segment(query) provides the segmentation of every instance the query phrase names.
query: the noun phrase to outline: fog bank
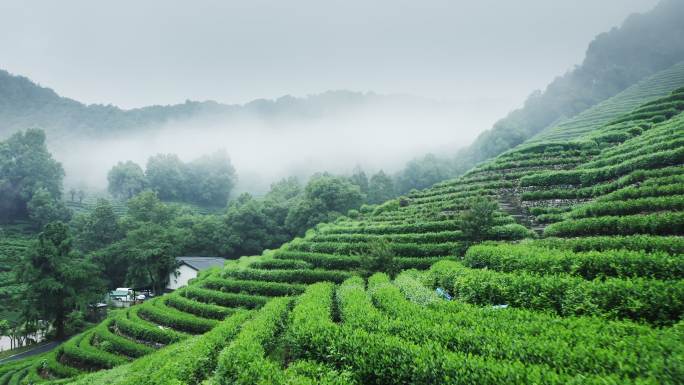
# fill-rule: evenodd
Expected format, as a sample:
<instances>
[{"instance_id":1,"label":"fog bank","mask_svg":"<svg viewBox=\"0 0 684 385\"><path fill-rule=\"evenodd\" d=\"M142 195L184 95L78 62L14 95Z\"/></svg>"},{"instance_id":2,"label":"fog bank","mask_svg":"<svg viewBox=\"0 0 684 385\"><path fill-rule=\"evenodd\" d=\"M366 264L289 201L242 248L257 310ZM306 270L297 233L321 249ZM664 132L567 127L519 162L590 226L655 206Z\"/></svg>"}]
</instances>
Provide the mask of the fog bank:
<instances>
[{"instance_id":1,"label":"fog bank","mask_svg":"<svg viewBox=\"0 0 684 385\"><path fill-rule=\"evenodd\" d=\"M264 193L271 183L283 177L296 175L304 178L315 172L349 173L357 164L370 173L381 169L392 173L403 167L406 161L429 152L448 153L471 142L483 128L490 127L494 120L506 112L505 104L493 110L490 102L485 112L478 101L456 104L409 97L397 97L364 102L343 108L327 108L322 105L314 116L265 117L257 114L245 115L220 120L200 119L173 122L160 128L121 135L106 139L84 139L72 138L66 143L51 145L56 157L66 169L65 186L97 190L106 189L106 175L109 169L119 161L133 160L144 168L148 158L158 153L176 153L184 162L223 148L227 151L240 177L235 193L247 191L257 195Z\"/></svg>"}]
</instances>

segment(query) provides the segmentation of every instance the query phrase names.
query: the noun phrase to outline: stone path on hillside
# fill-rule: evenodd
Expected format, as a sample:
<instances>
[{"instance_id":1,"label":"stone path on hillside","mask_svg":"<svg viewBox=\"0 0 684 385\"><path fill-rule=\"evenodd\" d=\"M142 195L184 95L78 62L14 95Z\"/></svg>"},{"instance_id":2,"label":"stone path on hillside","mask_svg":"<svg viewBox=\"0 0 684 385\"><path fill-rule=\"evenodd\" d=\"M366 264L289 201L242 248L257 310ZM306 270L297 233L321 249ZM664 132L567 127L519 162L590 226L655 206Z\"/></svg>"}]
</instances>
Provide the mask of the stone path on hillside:
<instances>
[{"instance_id":1,"label":"stone path on hillside","mask_svg":"<svg viewBox=\"0 0 684 385\"><path fill-rule=\"evenodd\" d=\"M534 231L538 234L542 234L546 226L536 222L532 216L523 208L519 200L514 195L508 194L502 194L498 196L499 208L513 217L516 222Z\"/></svg>"}]
</instances>

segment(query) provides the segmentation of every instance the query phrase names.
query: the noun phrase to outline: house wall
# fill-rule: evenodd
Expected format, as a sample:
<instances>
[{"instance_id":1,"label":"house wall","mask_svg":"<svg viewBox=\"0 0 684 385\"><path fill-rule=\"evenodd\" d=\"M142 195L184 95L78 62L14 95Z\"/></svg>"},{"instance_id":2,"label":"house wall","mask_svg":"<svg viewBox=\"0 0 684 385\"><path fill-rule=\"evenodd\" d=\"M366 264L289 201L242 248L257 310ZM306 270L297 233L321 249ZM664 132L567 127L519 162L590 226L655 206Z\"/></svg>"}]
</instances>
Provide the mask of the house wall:
<instances>
[{"instance_id":1,"label":"house wall","mask_svg":"<svg viewBox=\"0 0 684 385\"><path fill-rule=\"evenodd\" d=\"M167 286L167 290L175 290L187 284L189 280L196 277L198 272L192 268L184 264L177 269L178 275L176 276L172 273L169 279L169 283Z\"/></svg>"}]
</instances>

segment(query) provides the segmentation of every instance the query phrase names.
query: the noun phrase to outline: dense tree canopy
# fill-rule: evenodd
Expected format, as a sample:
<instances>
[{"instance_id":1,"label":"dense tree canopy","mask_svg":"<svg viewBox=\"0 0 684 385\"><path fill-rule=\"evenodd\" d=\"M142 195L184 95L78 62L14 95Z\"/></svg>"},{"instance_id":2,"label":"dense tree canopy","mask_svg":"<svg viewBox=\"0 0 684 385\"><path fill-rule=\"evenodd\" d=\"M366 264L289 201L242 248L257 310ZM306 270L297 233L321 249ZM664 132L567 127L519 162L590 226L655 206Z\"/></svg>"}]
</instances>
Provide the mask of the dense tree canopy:
<instances>
[{"instance_id":1,"label":"dense tree canopy","mask_svg":"<svg viewBox=\"0 0 684 385\"><path fill-rule=\"evenodd\" d=\"M36 311L38 316L45 320L53 321L58 339L65 337L65 325L67 314L99 299L104 292L96 267L77 254L72 249L72 239L70 235L68 226L61 222L54 222L47 225L24 256L18 268L18 277L26 286L27 306Z\"/></svg>"},{"instance_id":2,"label":"dense tree canopy","mask_svg":"<svg viewBox=\"0 0 684 385\"><path fill-rule=\"evenodd\" d=\"M122 230L117 217L110 202L104 199L99 199L94 209L89 213L80 215L74 219L73 224L77 230L78 236L76 240L77 247L84 252L90 252L104 247L120 239L123 235Z\"/></svg>"},{"instance_id":3,"label":"dense tree canopy","mask_svg":"<svg viewBox=\"0 0 684 385\"><path fill-rule=\"evenodd\" d=\"M362 193L367 195L369 192L369 180L365 172L360 168L362 167L356 166L350 178L351 182L359 187Z\"/></svg>"},{"instance_id":4,"label":"dense tree canopy","mask_svg":"<svg viewBox=\"0 0 684 385\"><path fill-rule=\"evenodd\" d=\"M100 245L105 247L92 253L91 257L104 272L110 288L114 288L125 284L137 287L150 287L156 292L164 291L169 275L175 268L175 257L180 255L182 245L186 236L182 234L179 228L171 224L176 215L175 209L162 203L153 191L144 191L128 201L128 212L118 223L111 223L109 209L104 201L99 204L98 210L85 219L85 222L93 224L94 228L83 227L78 237L85 247ZM109 236L103 233L106 229L113 232Z\"/></svg>"},{"instance_id":5,"label":"dense tree canopy","mask_svg":"<svg viewBox=\"0 0 684 385\"><path fill-rule=\"evenodd\" d=\"M285 223L291 232L301 235L305 230L323 222L327 222L347 213L351 209L359 208L364 199L359 187L353 184L346 178L334 176L327 174L313 176L306 187L303 195L289 212Z\"/></svg>"},{"instance_id":6,"label":"dense tree canopy","mask_svg":"<svg viewBox=\"0 0 684 385\"><path fill-rule=\"evenodd\" d=\"M237 178L236 172L224 150L201 157L189 163L184 163L176 154L158 154L149 158L144 172L139 165L129 161L119 163L110 170L108 176L108 190L114 196L121 199L128 199L148 187L157 193L158 197L165 201L172 201L187 202L218 207L226 205Z\"/></svg>"},{"instance_id":7,"label":"dense tree canopy","mask_svg":"<svg viewBox=\"0 0 684 385\"><path fill-rule=\"evenodd\" d=\"M490 229L495 225L495 213L498 207L496 202L487 197L478 196L471 198L467 201L467 207L461 214L461 231L463 232L464 238L473 242L479 242L488 237Z\"/></svg>"},{"instance_id":8,"label":"dense tree canopy","mask_svg":"<svg viewBox=\"0 0 684 385\"><path fill-rule=\"evenodd\" d=\"M145 174L150 186L158 195L161 200L182 200L186 195L188 190L189 184L187 167L176 154L159 154L149 158L147 162Z\"/></svg>"},{"instance_id":9,"label":"dense tree canopy","mask_svg":"<svg viewBox=\"0 0 684 385\"><path fill-rule=\"evenodd\" d=\"M34 215L41 221L46 218L45 210L41 209L46 206L45 198L54 201L61 200L64 171L61 165L50 154L45 143L46 138L43 130L31 129L24 132L17 132L5 141L0 143L0 218L7 219L27 218L29 214L29 203L37 191L42 188L41 194L34 203Z\"/></svg>"},{"instance_id":10,"label":"dense tree canopy","mask_svg":"<svg viewBox=\"0 0 684 385\"><path fill-rule=\"evenodd\" d=\"M448 159L439 157L433 154L428 154L423 157L414 159L407 163L406 167L396 176L396 186L397 192L402 194L414 189L424 189L438 182L449 178L455 176L457 172L454 163Z\"/></svg>"},{"instance_id":11,"label":"dense tree canopy","mask_svg":"<svg viewBox=\"0 0 684 385\"><path fill-rule=\"evenodd\" d=\"M44 187L39 187L34 193L31 199L27 204L27 208L29 212L29 217L39 229L47 224L54 221L68 221L71 217L71 212L64 204L61 200L57 199Z\"/></svg>"},{"instance_id":12,"label":"dense tree canopy","mask_svg":"<svg viewBox=\"0 0 684 385\"><path fill-rule=\"evenodd\" d=\"M142 168L137 164L131 161L127 161L125 162L120 162L111 169L108 174L108 191L115 197L122 199L129 199L144 189L147 183ZM77 192L73 191L71 200Z\"/></svg>"},{"instance_id":13,"label":"dense tree canopy","mask_svg":"<svg viewBox=\"0 0 684 385\"><path fill-rule=\"evenodd\" d=\"M225 151L219 151L212 154L203 156L193 161L188 164L186 174L187 190L185 200L215 206L225 206L237 179L235 170L230 161L229 157Z\"/></svg>"},{"instance_id":14,"label":"dense tree canopy","mask_svg":"<svg viewBox=\"0 0 684 385\"><path fill-rule=\"evenodd\" d=\"M252 255L259 254L263 249L279 245L278 241L282 242L288 239L286 236L284 240L280 236L284 229L271 217L266 214L266 206L265 202L260 202L251 197L249 194L243 194L230 205L224 219L227 225L230 236L229 240L230 244L234 245L234 255Z\"/></svg>"},{"instance_id":15,"label":"dense tree canopy","mask_svg":"<svg viewBox=\"0 0 684 385\"><path fill-rule=\"evenodd\" d=\"M379 204L395 197L396 196L394 182L390 176L384 173L385 172L381 170L370 178L367 202L373 204Z\"/></svg>"}]
</instances>

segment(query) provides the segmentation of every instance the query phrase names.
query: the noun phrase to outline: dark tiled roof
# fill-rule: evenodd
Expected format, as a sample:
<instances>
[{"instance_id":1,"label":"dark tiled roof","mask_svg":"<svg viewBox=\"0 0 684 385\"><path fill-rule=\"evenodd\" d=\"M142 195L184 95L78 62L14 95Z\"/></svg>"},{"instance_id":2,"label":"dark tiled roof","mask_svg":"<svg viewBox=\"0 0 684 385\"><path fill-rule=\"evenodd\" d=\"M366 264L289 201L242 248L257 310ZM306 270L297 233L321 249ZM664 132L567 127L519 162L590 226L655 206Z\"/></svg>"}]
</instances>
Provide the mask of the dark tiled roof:
<instances>
[{"instance_id":1,"label":"dark tiled roof","mask_svg":"<svg viewBox=\"0 0 684 385\"><path fill-rule=\"evenodd\" d=\"M176 257L176 261L180 264L185 264L198 271L204 270L213 267L221 267L225 264L226 259L218 257L210 257L188 256L181 257Z\"/></svg>"}]
</instances>

